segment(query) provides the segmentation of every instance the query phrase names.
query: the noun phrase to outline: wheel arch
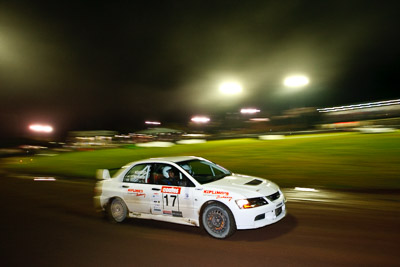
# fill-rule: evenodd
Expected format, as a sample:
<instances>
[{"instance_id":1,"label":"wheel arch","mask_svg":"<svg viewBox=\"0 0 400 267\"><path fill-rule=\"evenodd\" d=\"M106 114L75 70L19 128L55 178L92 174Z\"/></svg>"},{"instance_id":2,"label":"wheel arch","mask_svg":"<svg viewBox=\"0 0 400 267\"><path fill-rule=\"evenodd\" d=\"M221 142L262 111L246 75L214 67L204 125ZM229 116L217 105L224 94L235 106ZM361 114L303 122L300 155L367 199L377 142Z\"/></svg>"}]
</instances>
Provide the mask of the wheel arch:
<instances>
[{"instance_id":1,"label":"wheel arch","mask_svg":"<svg viewBox=\"0 0 400 267\"><path fill-rule=\"evenodd\" d=\"M129 216L129 209L124 199L118 196L114 196L109 198L108 198L105 205L105 215L108 220L113 223L123 223ZM112 210L113 203L115 200L119 201L121 203L123 211L121 214L119 211L119 209L114 212ZM118 208L118 204L116 204L117 206Z\"/></svg>"},{"instance_id":2,"label":"wheel arch","mask_svg":"<svg viewBox=\"0 0 400 267\"><path fill-rule=\"evenodd\" d=\"M199 218L199 224L200 228L204 228L203 223L201 218L205 208L210 205L213 204L218 204L223 206L224 207L231 213L233 220L234 225L237 227L236 220L234 214L230 208L224 203L220 201L216 200L209 200L205 202L204 202L201 207L198 214Z\"/></svg>"},{"instance_id":3,"label":"wheel arch","mask_svg":"<svg viewBox=\"0 0 400 267\"><path fill-rule=\"evenodd\" d=\"M128 213L128 215L130 211L128 205L127 205L125 200L119 196L111 196L113 197L109 197L105 203L103 207L105 212L107 212L107 208L111 203L114 199L118 198L122 200L125 205L127 209Z\"/></svg>"}]
</instances>

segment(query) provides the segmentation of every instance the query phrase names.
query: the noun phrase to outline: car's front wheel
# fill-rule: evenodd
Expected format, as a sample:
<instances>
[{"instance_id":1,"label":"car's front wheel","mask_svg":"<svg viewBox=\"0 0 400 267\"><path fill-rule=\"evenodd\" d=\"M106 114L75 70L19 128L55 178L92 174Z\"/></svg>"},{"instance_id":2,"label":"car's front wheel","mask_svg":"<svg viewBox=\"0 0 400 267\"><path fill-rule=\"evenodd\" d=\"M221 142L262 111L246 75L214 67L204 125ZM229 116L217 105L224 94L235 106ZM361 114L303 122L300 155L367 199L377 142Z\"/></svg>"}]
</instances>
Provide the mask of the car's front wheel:
<instances>
[{"instance_id":1,"label":"car's front wheel","mask_svg":"<svg viewBox=\"0 0 400 267\"><path fill-rule=\"evenodd\" d=\"M208 234L215 238L222 239L226 238L232 235L236 231L236 227L233 215L229 209L223 205L218 203L212 203L205 207L202 214L202 225Z\"/></svg>"},{"instance_id":2,"label":"car's front wheel","mask_svg":"<svg viewBox=\"0 0 400 267\"><path fill-rule=\"evenodd\" d=\"M121 198L113 198L107 207L107 215L109 219L113 222L118 223L122 222L126 219L128 212L127 206Z\"/></svg>"}]
</instances>

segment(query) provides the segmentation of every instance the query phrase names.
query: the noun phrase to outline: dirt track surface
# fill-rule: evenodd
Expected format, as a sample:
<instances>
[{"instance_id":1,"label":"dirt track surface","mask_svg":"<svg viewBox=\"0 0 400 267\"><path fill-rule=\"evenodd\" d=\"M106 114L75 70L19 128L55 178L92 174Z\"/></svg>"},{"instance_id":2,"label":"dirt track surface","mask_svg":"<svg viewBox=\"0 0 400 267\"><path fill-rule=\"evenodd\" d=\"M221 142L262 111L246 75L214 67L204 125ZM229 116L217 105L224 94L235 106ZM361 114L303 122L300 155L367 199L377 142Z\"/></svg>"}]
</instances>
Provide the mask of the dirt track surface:
<instances>
[{"instance_id":1,"label":"dirt track surface","mask_svg":"<svg viewBox=\"0 0 400 267\"><path fill-rule=\"evenodd\" d=\"M239 231L228 240L217 240L210 237L198 228L154 221L132 219L121 225L111 224L93 210L92 202L93 184L58 180L54 181L35 181L31 178L0 177L0 195L2 215L1 224L2 266L135 266L139 265L154 266L212 266L216 265L235 266L267 265L288 266L400 266L400 197L395 194L363 194L322 191L314 192L303 192L290 189L286 189L288 215L280 222L260 229Z\"/></svg>"}]
</instances>

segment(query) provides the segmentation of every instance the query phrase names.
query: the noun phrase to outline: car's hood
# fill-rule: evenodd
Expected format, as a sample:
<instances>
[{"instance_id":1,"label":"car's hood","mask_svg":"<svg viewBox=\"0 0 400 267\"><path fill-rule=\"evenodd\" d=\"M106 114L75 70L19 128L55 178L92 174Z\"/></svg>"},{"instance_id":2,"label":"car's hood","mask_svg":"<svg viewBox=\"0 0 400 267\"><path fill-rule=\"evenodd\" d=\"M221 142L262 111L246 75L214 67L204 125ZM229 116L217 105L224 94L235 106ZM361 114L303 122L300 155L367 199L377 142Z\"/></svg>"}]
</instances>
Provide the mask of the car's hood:
<instances>
[{"instance_id":1,"label":"car's hood","mask_svg":"<svg viewBox=\"0 0 400 267\"><path fill-rule=\"evenodd\" d=\"M267 196L273 194L277 192L279 188L277 185L272 182L265 179L256 177L237 174L232 174L231 176L227 176L222 179L209 183L202 185L207 189L212 189L225 190L234 193L242 195L247 198L257 197L262 196Z\"/></svg>"}]
</instances>

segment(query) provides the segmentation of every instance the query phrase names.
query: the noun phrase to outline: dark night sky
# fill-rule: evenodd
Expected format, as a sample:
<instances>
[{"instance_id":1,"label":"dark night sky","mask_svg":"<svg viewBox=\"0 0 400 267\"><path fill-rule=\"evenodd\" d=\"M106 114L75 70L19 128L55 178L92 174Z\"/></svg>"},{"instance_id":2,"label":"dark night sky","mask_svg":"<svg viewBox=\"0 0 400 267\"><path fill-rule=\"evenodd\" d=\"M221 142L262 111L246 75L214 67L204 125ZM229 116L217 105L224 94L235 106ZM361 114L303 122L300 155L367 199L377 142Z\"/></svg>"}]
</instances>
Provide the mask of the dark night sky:
<instances>
[{"instance_id":1,"label":"dark night sky","mask_svg":"<svg viewBox=\"0 0 400 267\"><path fill-rule=\"evenodd\" d=\"M400 21L398 1L322 1L283 1L217 1L206 3L202 1L142 1L141 5L133 1L56 1L40 4L35 1L0 1L0 120L3 135L20 133L30 122L44 122L53 124L58 131L94 129L119 130L126 133L144 127L144 120L159 120L167 122L187 122L193 114L209 114L235 110L247 106L256 107L269 113L300 105L322 107L398 98ZM310 79L310 84L301 91L290 92L282 84L283 77L293 73L306 74ZM244 91L240 96L223 96L218 91L220 82L233 79L241 83Z\"/></svg>"}]
</instances>

